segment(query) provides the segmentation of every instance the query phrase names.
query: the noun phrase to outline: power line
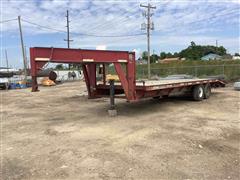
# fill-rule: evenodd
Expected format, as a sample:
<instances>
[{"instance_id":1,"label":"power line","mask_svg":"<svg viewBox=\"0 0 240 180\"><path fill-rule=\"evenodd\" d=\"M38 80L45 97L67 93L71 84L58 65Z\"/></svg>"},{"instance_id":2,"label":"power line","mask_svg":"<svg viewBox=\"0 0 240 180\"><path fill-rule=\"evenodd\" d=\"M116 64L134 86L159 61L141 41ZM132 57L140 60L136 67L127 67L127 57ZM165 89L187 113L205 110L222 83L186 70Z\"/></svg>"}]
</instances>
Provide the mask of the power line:
<instances>
[{"instance_id":1,"label":"power line","mask_svg":"<svg viewBox=\"0 0 240 180\"><path fill-rule=\"evenodd\" d=\"M72 34L85 36L98 37L104 37L109 38L113 37L111 38L116 37L124 37L139 36L146 34L144 33L131 34L119 35L98 35L92 34L78 33L74 33Z\"/></svg>"},{"instance_id":2,"label":"power line","mask_svg":"<svg viewBox=\"0 0 240 180\"><path fill-rule=\"evenodd\" d=\"M4 23L12 21L18 20L16 17L15 19L11 19L2 21L0 21L0 23Z\"/></svg>"},{"instance_id":3,"label":"power line","mask_svg":"<svg viewBox=\"0 0 240 180\"><path fill-rule=\"evenodd\" d=\"M107 30L108 30L112 29L110 30L116 29L120 26L121 26L127 22L131 21L131 18L135 16L133 15L129 16L127 16L126 18L126 16L122 18L118 19L116 17L115 22L116 20L117 24L113 23L111 24L112 21L110 21L107 23L104 24L106 25L99 26L98 29L94 28L95 31L93 31L94 32L96 32L96 30L103 28ZM139 28L137 27L133 27L134 30ZM92 33L92 29L91 31ZM131 29L132 31L132 28Z\"/></svg>"},{"instance_id":4,"label":"power line","mask_svg":"<svg viewBox=\"0 0 240 180\"><path fill-rule=\"evenodd\" d=\"M143 33L134 34L118 35L99 35L95 34L79 33L72 33L72 34L84 36L99 37L107 37L105 38L110 37L108 38L115 37L125 37L136 36L143 35ZM39 24L31 22L27 20L21 20L23 21L36 26L47 29L56 31L60 32L67 33L67 31L60 30L58 29L52 28L48 26L39 25Z\"/></svg>"},{"instance_id":5,"label":"power line","mask_svg":"<svg viewBox=\"0 0 240 180\"><path fill-rule=\"evenodd\" d=\"M223 14L218 15L214 15L211 17L205 18L195 21L188 23L191 24L192 24L200 22L209 20L219 17L233 14L237 11L232 11L234 12L231 12Z\"/></svg>"},{"instance_id":6,"label":"power line","mask_svg":"<svg viewBox=\"0 0 240 180\"><path fill-rule=\"evenodd\" d=\"M100 23L92 27L91 32L93 32L99 29L104 27L104 28L108 27L106 28L110 28L112 29L113 24L111 24L113 19L114 22L117 22L117 24L123 23L129 20L129 18L133 16L134 15L130 16L125 16L129 9L134 9L138 7L138 6L139 5L135 6L130 7L132 8L124 9L126 11L118 15L123 17L119 18L114 18L110 21L108 21L104 23L100 22Z\"/></svg>"},{"instance_id":7,"label":"power line","mask_svg":"<svg viewBox=\"0 0 240 180\"><path fill-rule=\"evenodd\" d=\"M182 27L184 25L189 25L202 22L202 21L206 21L214 19L219 17L233 14L239 11L233 11L238 9L233 9L235 10L231 10L234 12L231 12L223 14L217 15L217 16L213 14L213 16L211 17L199 19L200 20L190 22L183 24L179 25ZM174 27L169 29L169 31L177 30L176 29L180 26L178 25L179 26L174 26ZM161 31L161 29L160 29L156 30L154 31L157 32Z\"/></svg>"},{"instance_id":8,"label":"power line","mask_svg":"<svg viewBox=\"0 0 240 180\"><path fill-rule=\"evenodd\" d=\"M113 44L117 42L129 40L131 39L132 41L135 40L140 40L138 39L144 37L142 36L135 36L131 37L126 37L119 39L116 40L116 39L109 41L106 42L106 44ZM144 33L143 35L145 35Z\"/></svg>"},{"instance_id":9,"label":"power line","mask_svg":"<svg viewBox=\"0 0 240 180\"><path fill-rule=\"evenodd\" d=\"M33 25L37 26L41 28L47 29L60 32L65 33L68 31L65 31L57 29L47 26L40 25L36 23L32 22L31 22L27 20L22 19L22 21L26 22Z\"/></svg>"}]
</instances>

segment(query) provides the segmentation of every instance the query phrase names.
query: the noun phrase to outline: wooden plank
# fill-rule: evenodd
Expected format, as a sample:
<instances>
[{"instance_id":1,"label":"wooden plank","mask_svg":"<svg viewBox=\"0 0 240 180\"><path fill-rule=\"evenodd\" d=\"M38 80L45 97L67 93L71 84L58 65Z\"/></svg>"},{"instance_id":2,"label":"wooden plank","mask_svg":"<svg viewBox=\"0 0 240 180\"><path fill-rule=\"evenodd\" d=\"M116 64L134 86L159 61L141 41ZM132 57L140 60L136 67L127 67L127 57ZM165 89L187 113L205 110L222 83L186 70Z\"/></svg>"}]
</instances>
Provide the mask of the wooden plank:
<instances>
[{"instance_id":1,"label":"wooden plank","mask_svg":"<svg viewBox=\"0 0 240 180\"><path fill-rule=\"evenodd\" d=\"M164 79L160 80L148 80L140 82L138 82L140 81L136 82L136 86L155 86L162 85L175 84L182 83L195 82L197 81L205 83L203 82L206 81L210 81L207 79L171 79L173 80L167 79L166 80Z\"/></svg>"}]
</instances>

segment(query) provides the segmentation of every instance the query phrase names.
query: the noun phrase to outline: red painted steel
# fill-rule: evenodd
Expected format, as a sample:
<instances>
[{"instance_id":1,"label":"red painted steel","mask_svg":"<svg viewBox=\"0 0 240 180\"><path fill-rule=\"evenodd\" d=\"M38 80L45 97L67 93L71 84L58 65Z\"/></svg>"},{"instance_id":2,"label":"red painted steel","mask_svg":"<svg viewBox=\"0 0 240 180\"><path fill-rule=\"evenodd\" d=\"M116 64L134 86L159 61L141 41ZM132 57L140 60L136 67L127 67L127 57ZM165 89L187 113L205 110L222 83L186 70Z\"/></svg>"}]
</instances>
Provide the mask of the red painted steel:
<instances>
[{"instance_id":1,"label":"red painted steel","mask_svg":"<svg viewBox=\"0 0 240 180\"><path fill-rule=\"evenodd\" d=\"M106 74L105 69L106 64L113 63L117 74L120 80L120 84L115 85L115 91L116 97L121 98L125 97L129 101L135 101L143 98L161 96L168 95L174 90L180 90L184 88L190 88L197 84L205 84L209 83L213 86L222 86L226 84L218 80L199 80L188 82L174 83L159 85L146 86L143 81L143 85L136 85L136 79L135 72L136 74L135 56L135 52L121 51L97 50L74 49L60 48L33 47L35 48L30 48L31 72L32 78L32 91L38 91L37 76L38 71L42 70L43 66L47 63L69 63L82 64L83 73L88 92L88 98L96 98L109 96L109 85L105 81ZM97 64L102 64L103 70L103 80L102 84L97 84L96 77L96 70ZM120 94L124 94L124 96L119 96Z\"/></svg>"},{"instance_id":2,"label":"red painted steel","mask_svg":"<svg viewBox=\"0 0 240 180\"><path fill-rule=\"evenodd\" d=\"M35 47L30 49L31 68L32 82L32 91L38 91L37 78L37 72L42 69L45 64L49 62L54 63L74 63L78 64L81 63L86 84L89 98L96 98L105 95L109 94L109 89L98 89L96 81L96 64L103 64L103 86L107 87L105 80L106 75L105 68L105 64L113 63L115 67L117 73L120 79L121 84L123 88L122 88L128 100L135 100L136 96L135 87L135 53L126 51L117 51L95 50L75 49L57 48ZM123 68L121 64L126 64L126 74ZM118 93L119 91L115 91Z\"/></svg>"}]
</instances>

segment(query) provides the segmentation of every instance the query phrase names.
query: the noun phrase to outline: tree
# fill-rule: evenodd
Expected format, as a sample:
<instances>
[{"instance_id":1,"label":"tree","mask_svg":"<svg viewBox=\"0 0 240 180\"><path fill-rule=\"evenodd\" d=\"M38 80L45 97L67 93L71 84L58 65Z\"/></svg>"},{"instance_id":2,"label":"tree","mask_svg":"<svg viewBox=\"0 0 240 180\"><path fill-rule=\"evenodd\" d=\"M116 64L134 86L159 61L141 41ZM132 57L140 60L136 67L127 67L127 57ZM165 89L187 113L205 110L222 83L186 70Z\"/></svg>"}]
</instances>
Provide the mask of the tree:
<instances>
[{"instance_id":1,"label":"tree","mask_svg":"<svg viewBox=\"0 0 240 180\"><path fill-rule=\"evenodd\" d=\"M179 53L175 52L173 55L173 57L176 57L174 58L179 57Z\"/></svg>"},{"instance_id":2,"label":"tree","mask_svg":"<svg viewBox=\"0 0 240 180\"><path fill-rule=\"evenodd\" d=\"M143 51L142 55L142 59L145 60L149 59L148 58L148 52L147 51Z\"/></svg>"},{"instance_id":3,"label":"tree","mask_svg":"<svg viewBox=\"0 0 240 180\"><path fill-rule=\"evenodd\" d=\"M206 46L196 45L195 42L192 41L189 47L185 49L180 52L179 55L181 58L185 58L191 60L200 60L201 58L202 57L210 53L214 53L219 55L221 56L226 55L226 49L222 46L218 47L212 46Z\"/></svg>"},{"instance_id":4,"label":"tree","mask_svg":"<svg viewBox=\"0 0 240 180\"><path fill-rule=\"evenodd\" d=\"M166 57L166 53L165 52L161 52L160 55L160 59L165 59Z\"/></svg>"},{"instance_id":5,"label":"tree","mask_svg":"<svg viewBox=\"0 0 240 180\"><path fill-rule=\"evenodd\" d=\"M240 56L239 53L235 53L234 55L236 56Z\"/></svg>"},{"instance_id":6,"label":"tree","mask_svg":"<svg viewBox=\"0 0 240 180\"><path fill-rule=\"evenodd\" d=\"M152 54L150 58L150 62L152 63L156 63L158 61L159 57L157 54Z\"/></svg>"},{"instance_id":7,"label":"tree","mask_svg":"<svg viewBox=\"0 0 240 180\"><path fill-rule=\"evenodd\" d=\"M194 41L191 41L191 47L195 47L196 45Z\"/></svg>"},{"instance_id":8,"label":"tree","mask_svg":"<svg viewBox=\"0 0 240 180\"><path fill-rule=\"evenodd\" d=\"M217 46L216 53L221 56L226 55L226 49L222 46L218 47Z\"/></svg>"},{"instance_id":9,"label":"tree","mask_svg":"<svg viewBox=\"0 0 240 180\"><path fill-rule=\"evenodd\" d=\"M172 58L173 56L169 51L166 55L167 58Z\"/></svg>"}]
</instances>

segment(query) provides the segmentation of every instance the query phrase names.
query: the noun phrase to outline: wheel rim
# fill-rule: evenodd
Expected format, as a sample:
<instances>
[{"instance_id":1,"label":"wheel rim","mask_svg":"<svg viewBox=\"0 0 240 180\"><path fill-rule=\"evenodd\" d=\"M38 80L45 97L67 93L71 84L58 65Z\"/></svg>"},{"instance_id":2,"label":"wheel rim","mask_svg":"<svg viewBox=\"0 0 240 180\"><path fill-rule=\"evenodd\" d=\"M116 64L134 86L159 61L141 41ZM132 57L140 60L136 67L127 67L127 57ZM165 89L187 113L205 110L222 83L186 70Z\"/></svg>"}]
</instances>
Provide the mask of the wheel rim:
<instances>
[{"instance_id":1,"label":"wheel rim","mask_svg":"<svg viewBox=\"0 0 240 180\"><path fill-rule=\"evenodd\" d=\"M198 94L199 92L199 97L203 97L203 88L199 88Z\"/></svg>"}]
</instances>

